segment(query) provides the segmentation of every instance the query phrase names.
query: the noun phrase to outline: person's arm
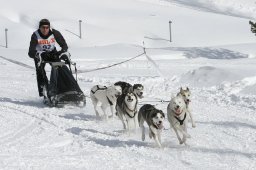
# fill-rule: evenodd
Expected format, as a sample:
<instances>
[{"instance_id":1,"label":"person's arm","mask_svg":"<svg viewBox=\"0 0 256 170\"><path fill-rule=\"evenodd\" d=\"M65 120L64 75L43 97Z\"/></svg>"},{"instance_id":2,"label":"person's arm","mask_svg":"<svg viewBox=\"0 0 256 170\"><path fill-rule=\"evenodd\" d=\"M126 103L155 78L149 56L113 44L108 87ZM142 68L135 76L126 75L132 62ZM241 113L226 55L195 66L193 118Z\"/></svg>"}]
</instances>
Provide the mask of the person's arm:
<instances>
[{"instance_id":1,"label":"person's arm","mask_svg":"<svg viewBox=\"0 0 256 170\"><path fill-rule=\"evenodd\" d=\"M60 32L54 29L52 30L55 38L57 42L60 46L61 48L61 52L65 52L69 49L68 48L67 44L64 38Z\"/></svg>"},{"instance_id":2,"label":"person's arm","mask_svg":"<svg viewBox=\"0 0 256 170\"><path fill-rule=\"evenodd\" d=\"M30 58L34 58L36 54L37 50L36 52L36 47L38 42L36 36L36 35L34 32L31 37L30 46L29 45L29 50L28 54Z\"/></svg>"},{"instance_id":3,"label":"person's arm","mask_svg":"<svg viewBox=\"0 0 256 170\"><path fill-rule=\"evenodd\" d=\"M37 42L38 44L37 40L36 35L34 32L31 37L29 49L28 54L30 58L34 58L36 55L37 50L36 52L36 50Z\"/></svg>"}]
</instances>

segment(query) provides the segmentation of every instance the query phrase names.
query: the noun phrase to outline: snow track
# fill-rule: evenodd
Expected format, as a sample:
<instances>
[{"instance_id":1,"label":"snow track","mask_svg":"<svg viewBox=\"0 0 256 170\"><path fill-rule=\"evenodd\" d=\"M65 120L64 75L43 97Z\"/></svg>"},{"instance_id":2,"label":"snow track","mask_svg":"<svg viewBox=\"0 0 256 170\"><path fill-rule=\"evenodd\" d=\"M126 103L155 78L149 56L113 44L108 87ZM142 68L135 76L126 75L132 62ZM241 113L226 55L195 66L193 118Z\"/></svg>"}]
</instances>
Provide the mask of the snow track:
<instances>
[{"instance_id":1,"label":"snow track","mask_svg":"<svg viewBox=\"0 0 256 170\"><path fill-rule=\"evenodd\" d=\"M214 94L214 91L204 90L196 87L193 91L192 107L197 126L194 130L189 125L189 132L193 138L188 140L188 146L180 146L173 132L169 129L169 125L166 119L162 138L164 149L158 149L153 140L149 139L147 134L145 143L141 141L141 135L138 129L130 135L123 132L121 123L116 117L107 121L100 121L96 119L90 99L84 109L71 106L66 106L63 108L50 108L46 107L38 101L33 103L29 101L16 99L4 98L0 99L0 107L1 113L0 118L1 128L0 143L1 159L0 166L9 169L15 169L18 167L25 169L78 169L89 168L100 169L104 168L117 169L132 169L135 167L139 169L153 169L158 168L169 169L172 164L178 169L197 169L196 167L212 169L253 169L253 163L256 159L256 152L251 148L256 148L255 125L256 119L247 117L253 115L254 110L249 108L237 105L232 105L215 99L225 94ZM170 95L162 95L158 89L163 86L169 91L175 91L176 86L168 81L163 84L159 78L148 78L145 83L146 89L146 93L163 100ZM158 103L157 107L166 112L167 103ZM144 101L157 101L155 98L148 96ZM137 78L133 79L129 78L131 83L138 82ZM153 84L149 82L159 82L159 84ZM235 166L232 162L236 162ZM209 161L212 162L209 166Z\"/></svg>"}]
</instances>

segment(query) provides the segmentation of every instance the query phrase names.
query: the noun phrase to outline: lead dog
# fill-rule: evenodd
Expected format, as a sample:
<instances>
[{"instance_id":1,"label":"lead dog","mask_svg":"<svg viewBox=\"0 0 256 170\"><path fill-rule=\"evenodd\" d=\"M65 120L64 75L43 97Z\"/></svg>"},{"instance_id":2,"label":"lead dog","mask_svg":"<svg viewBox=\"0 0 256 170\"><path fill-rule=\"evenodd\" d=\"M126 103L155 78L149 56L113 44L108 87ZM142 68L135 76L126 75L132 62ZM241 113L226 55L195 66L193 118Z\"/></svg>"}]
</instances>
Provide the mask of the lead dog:
<instances>
[{"instance_id":1,"label":"lead dog","mask_svg":"<svg viewBox=\"0 0 256 170\"><path fill-rule=\"evenodd\" d=\"M122 90L123 93L134 92L132 93L136 94L137 97L141 99L142 97L143 99L143 92L144 88L142 84L134 84L133 86L130 84L126 82L118 81L120 82L117 82L113 85L117 85L121 86Z\"/></svg>"},{"instance_id":2,"label":"lead dog","mask_svg":"<svg viewBox=\"0 0 256 170\"><path fill-rule=\"evenodd\" d=\"M187 109L187 111L191 120L192 126L194 129L196 126L196 125L193 118L190 107L191 97L191 93L188 87L184 90L181 86L180 91L177 95L177 96L181 96L183 99L186 105Z\"/></svg>"},{"instance_id":3,"label":"lead dog","mask_svg":"<svg viewBox=\"0 0 256 170\"><path fill-rule=\"evenodd\" d=\"M144 121L146 121L149 127L149 137L151 138L153 137L156 143L160 148L162 147L161 142L161 134L163 127L163 121L165 118L165 117L164 113L160 110L156 109L153 105L148 104L144 104L140 109L138 115L138 121L142 131L142 141L146 140L145 139L145 132Z\"/></svg>"},{"instance_id":4,"label":"lead dog","mask_svg":"<svg viewBox=\"0 0 256 170\"><path fill-rule=\"evenodd\" d=\"M187 112L186 105L182 97L180 96L175 96L177 97L173 97L167 107L167 115L170 125L174 130L181 145L182 143L186 144L186 139L189 138L190 138L190 136L187 132ZM182 140L181 138L179 134L179 132L182 136Z\"/></svg>"},{"instance_id":5,"label":"lead dog","mask_svg":"<svg viewBox=\"0 0 256 170\"><path fill-rule=\"evenodd\" d=\"M122 94L119 98L118 96L116 107L117 115L120 119L122 121L123 127L126 130L130 133L131 126L130 124L132 120L134 122L135 130L136 128L135 116L137 115L137 107L138 101L137 96L133 93L127 92L129 93Z\"/></svg>"},{"instance_id":6,"label":"lead dog","mask_svg":"<svg viewBox=\"0 0 256 170\"><path fill-rule=\"evenodd\" d=\"M108 114L107 116L106 110L110 107L112 118L115 112L115 108L117 99L122 93L121 87L113 85L108 87L104 86L96 85L91 88L90 96L94 107L94 109L96 114L96 118L100 118L102 114L103 116L104 114L105 119L108 119Z\"/></svg>"}]
</instances>

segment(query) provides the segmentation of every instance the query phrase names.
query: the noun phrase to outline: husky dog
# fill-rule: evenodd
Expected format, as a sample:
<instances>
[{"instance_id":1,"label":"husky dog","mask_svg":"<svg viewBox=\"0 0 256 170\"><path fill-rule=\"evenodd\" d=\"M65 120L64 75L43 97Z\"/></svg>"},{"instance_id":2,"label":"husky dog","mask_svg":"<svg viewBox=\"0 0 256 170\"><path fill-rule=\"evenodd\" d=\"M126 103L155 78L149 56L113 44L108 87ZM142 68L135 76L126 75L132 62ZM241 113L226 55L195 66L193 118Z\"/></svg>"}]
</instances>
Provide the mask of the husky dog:
<instances>
[{"instance_id":1,"label":"husky dog","mask_svg":"<svg viewBox=\"0 0 256 170\"><path fill-rule=\"evenodd\" d=\"M105 115L104 116L107 120L108 118L106 111L108 107L109 108L110 107L112 115L112 117L113 117L115 110L116 103L118 96L120 96L122 94L122 90L120 86L117 86L113 85L108 87L104 86L96 85L91 88L90 96L94 107L94 109L96 113L96 117L99 118L100 118L101 115Z\"/></svg>"},{"instance_id":2,"label":"husky dog","mask_svg":"<svg viewBox=\"0 0 256 170\"><path fill-rule=\"evenodd\" d=\"M165 117L164 113L160 110L156 109L153 105L148 104L144 104L140 109L138 115L138 121L142 131L142 141L146 140L145 139L145 132L144 121L146 121L149 127L149 137L151 138L153 137L155 141L160 148L162 147L161 142L161 134L163 127L163 121L165 118Z\"/></svg>"},{"instance_id":3,"label":"husky dog","mask_svg":"<svg viewBox=\"0 0 256 170\"><path fill-rule=\"evenodd\" d=\"M184 90L181 86L180 91L177 95L177 96L181 96L186 104L187 110L188 113L191 120L192 126L193 128L196 127L194 120L192 116L192 115L189 105L190 107L189 103L191 102L191 93L188 87Z\"/></svg>"},{"instance_id":4,"label":"husky dog","mask_svg":"<svg viewBox=\"0 0 256 170\"><path fill-rule=\"evenodd\" d=\"M142 84L134 84L133 86L130 84L126 82L118 81L120 82L117 82L113 85L117 85L121 86L123 94L126 93L131 92L135 93L137 97L141 99L142 97L143 99L143 92L144 88Z\"/></svg>"},{"instance_id":5,"label":"husky dog","mask_svg":"<svg viewBox=\"0 0 256 170\"><path fill-rule=\"evenodd\" d=\"M175 96L177 97L173 97L167 107L167 116L171 126L174 130L180 143L181 144L186 143L186 139L189 138L190 138L190 136L187 132L187 112L186 105L182 97L180 96ZM179 134L180 132L183 136L183 138L181 139Z\"/></svg>"},{"instance_id":6,"label":"husky dog","mask_svg":"<svg viewBox=\"0 0 256 170\"><path fill-rule=\"evenodd\" d=\"M138 101L137 96L133 93L128 92L123 94L119 97L118 96L116 107L117 115L120 119L122 121L123 127L126 130L130 133L131 126L130 124L132 120L134 122L135 130L136 128L135 116L137 115L137 107Z\"/></svg>"}]
</instances>

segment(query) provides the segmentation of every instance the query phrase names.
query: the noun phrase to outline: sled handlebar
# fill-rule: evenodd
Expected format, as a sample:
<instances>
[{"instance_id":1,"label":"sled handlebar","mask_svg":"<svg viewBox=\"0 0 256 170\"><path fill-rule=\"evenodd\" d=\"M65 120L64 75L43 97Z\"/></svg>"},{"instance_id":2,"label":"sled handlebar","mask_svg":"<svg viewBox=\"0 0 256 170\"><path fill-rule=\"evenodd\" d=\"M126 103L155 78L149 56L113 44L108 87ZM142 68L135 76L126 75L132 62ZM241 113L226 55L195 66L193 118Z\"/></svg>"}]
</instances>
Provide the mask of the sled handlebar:
<instances>
[{"instance_id":1,"label":"sled handlebar","mask_svg":"<svg viewBox=\"0 0 256 170\"><path fill-rule=\"evenodd\" d=\"M48 63L52 65L53 66L61 66L66 65L65 62L60 62L62 61L58 62L46 62L48 61L44 62L43 60L43 63Z\"/></svg>"}]
</instances>

